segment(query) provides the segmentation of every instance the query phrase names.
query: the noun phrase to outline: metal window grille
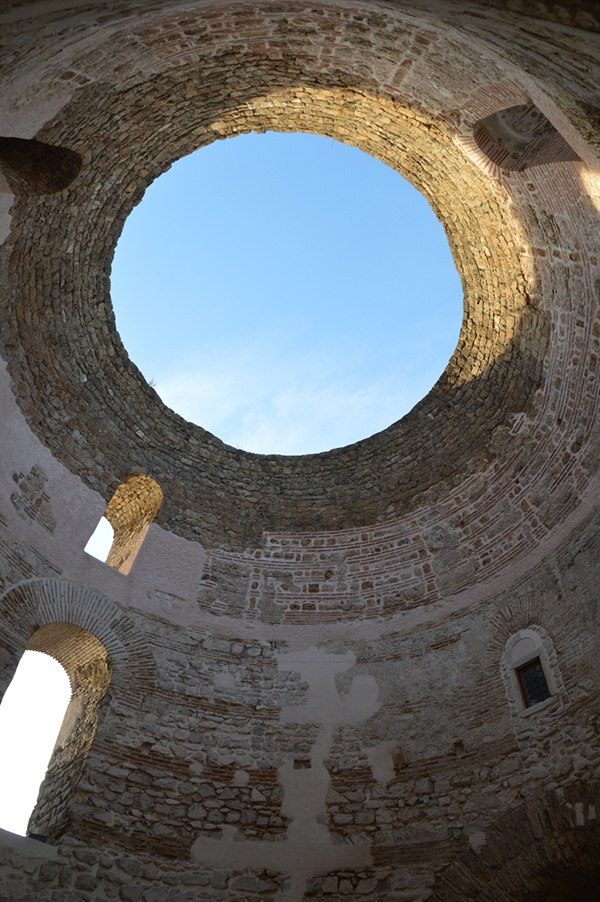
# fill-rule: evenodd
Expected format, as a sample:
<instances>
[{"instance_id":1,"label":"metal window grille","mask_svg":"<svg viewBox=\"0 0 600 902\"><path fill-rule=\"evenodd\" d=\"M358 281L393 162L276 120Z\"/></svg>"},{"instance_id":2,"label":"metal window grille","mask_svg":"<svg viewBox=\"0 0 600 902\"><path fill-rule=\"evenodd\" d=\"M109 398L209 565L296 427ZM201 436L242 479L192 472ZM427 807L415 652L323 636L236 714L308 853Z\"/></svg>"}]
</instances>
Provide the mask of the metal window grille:
<instances>
[{"instance_id":1,"label":"metal window grille","mask_svg":"<svg viewBox=\"0 0 600 902\"><path fill-rule=\"evenodd\" d=\"M539 703L551 697L551 695L540 658L538 657L517 668L516 671L523 700L526 707L530 707Z\"/></svg>"}]
</instances>

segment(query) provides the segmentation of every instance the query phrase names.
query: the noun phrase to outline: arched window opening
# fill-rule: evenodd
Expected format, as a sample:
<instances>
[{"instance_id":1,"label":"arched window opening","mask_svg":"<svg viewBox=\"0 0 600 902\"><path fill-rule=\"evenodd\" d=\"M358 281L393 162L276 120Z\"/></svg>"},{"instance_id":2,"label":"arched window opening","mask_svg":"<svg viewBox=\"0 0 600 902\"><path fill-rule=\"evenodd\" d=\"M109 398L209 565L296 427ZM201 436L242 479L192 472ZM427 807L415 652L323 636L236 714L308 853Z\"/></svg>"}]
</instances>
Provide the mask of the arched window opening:
<instances>
[{"instance_id":1,"label":"arched window opening","mask_svg":"<svg viewBox=\"0 0 600 902\"><path fill-rule=\"evenodd\" d=\"M17 832L24 832L24 826L28 835L54 842L60 838L64 829L70 803L84 769L88 753L95 735L100 704L106 693L110 680L110 659L102 643L87 630L69 623L51 623L37 630L29 640L26 653L42 652L42 657L48 656L62 668L69 685L67 699L50 745L50 759L37 794L30 795L29 811L20 813ZM29 708L21 706L17 714L18 720L23 723L34 717ZM30 695L41 695L42 688L38 680L29 690ZM11 744L12 731L2 731L2 745Z\"/></svg>"},{"instance_id":2,"label":"arched window opening","mask_svg":"<svg viewBox=\"0 0 600 902\"><path fill-rule=\"evenodd\" d=\"M533 102L501 110L478 121L475 125L473 135L478 146L494 164L505 170L519 171L544 164L575 160L579 160L577 153L537 107Z\"/></svg>"},{"instance_id":3,"label":"arched window opening","mask_svg":"<svg viewBox=\"0 0 600 902\"><path fill-rule=\"evenodd\" d=\"M157 482L145 474L133 474L125 478L118 487L108 505L100 522L86 546L85 551L102 560L115 569L124 574L128 574L143 542L150 525L154 520L163 500L163 494ZM112 542L108 545L110 529L112 533Z\"/></svg>"},{"instance_id":4,"label":"arched window opening","mask_svg":"<svg viewBox=\"0 0 600 902\"><path fill-rule=\"evenodd\" d=\"M526 708L531 707L551 697L551 695L543 666L539 656L529 659L523 664L515 668L515 670L523 702Z\"/></svg>"},{"instance_id":5,"label":"arched window opening","mask_svg":"<svg viewBox=\"0 0 600 902\"><path fill-rule=\"evenodd\" d=\"M29 650L24 653L0 706L0 827L17 834L24 835L52 754L71 696L71 686L65 670L55 659L43 653Z\"/></svg>"},{"instance_id":6,"label":"arched window opening","mask_svg":"<svg viewBox=\"0 0 600 902\"><path fill-rule=\"evenodd\" d=\"M106 562L114 540L114 531L112 526L105 516L102 516L96 528L85 546L84 551L88 554L103 562Z\"/></svg>"},{"instance_id":7,"label":"arched window opening","mask_svg":"<svg viewBox=\"0 0 600 902\"><path fill-rule=\"evenodd\" d=\"M516 715L522 716L544 707L556 698L567 699L558 667L556 655L551 640L540 627L532 626L527 629L520 630L508 639L502 658L501 667L511 707Z\"/></svg>"}]
</instances>

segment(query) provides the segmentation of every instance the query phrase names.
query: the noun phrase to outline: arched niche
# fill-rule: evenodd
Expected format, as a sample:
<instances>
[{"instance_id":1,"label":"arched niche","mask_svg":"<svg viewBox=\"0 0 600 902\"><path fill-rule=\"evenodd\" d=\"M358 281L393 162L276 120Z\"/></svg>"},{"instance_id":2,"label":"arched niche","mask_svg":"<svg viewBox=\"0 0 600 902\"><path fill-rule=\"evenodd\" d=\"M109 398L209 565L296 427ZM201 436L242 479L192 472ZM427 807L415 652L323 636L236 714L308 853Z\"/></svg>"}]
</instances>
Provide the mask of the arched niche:
<instances>
[{"instance_id":1,"label":"arched niche","mask_svg":"<svg viewBox=\"0 0 600 902\"><path fill-rule=\"evenodd\" d=\"M36 140L10 136L0 137L0 173L9 191L17 196L30 197L41 196L62 191L76 178L82 167L82 158L79 153L67 147L57 146Z\"/></svg>"}]
</instances>

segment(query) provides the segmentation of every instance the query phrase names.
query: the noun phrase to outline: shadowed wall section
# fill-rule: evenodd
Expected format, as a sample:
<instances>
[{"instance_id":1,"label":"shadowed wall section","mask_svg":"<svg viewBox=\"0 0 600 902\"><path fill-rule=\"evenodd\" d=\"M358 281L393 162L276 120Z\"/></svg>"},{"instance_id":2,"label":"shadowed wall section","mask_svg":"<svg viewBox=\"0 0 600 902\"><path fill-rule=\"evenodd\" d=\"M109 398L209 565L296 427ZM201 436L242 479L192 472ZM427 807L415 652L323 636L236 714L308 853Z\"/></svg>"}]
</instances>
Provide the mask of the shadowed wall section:
<instances>
[{"instance_id":1,"label":"shadowed wall section","mask_svg":"<svg viewBox=\"0 0 600 902\"><path fill-rule=\"evenodd\" d=\"M474 130L474 136L478 146L489 158L495 164L503 170L522 171L531 167L558 162L580 160L577 154L564 138L533 103L528 103L502 110L476 123Z\"/></svg>"},{"instance_id":2,"label":"shadowed wall section","mask_svg":"<svg viewBox=\"0 0 600 902\"><path fill-rule=\"evenodd\" d=\"M571 786L566 792L551 792L539 799L532 800L501 817L488 833L485 842L474 841L471 848L442 874L431 897L431 902L463 902L488 898L498 902L590 902L596 900L600 873L600 826L596 818L600 795L598 783Z\"/></svg>"},{"instance_id":3,"label":"shadowed wall section","mask_svg":"<svg viewBox=\"0 0 600 902\"><path fill-rule=\"evenodd\" d=\"M31 139L12 137L0 137L0 172L4 177L8 187L15 195L28 196L43 195L62 191L76 178L82 168L82 158L80 154L68 148L55 146Z\"/></svg>"}]
</instances>

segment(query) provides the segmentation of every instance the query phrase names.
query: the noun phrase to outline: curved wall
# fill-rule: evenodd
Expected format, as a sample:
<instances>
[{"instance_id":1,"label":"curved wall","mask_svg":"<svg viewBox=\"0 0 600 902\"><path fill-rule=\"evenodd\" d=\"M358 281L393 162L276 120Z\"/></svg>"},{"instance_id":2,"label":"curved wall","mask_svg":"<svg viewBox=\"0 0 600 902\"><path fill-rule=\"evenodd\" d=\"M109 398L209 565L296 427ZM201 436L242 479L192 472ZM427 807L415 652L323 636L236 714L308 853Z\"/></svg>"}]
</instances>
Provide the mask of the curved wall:
<instances>
[{"instance_id":1,"label":"curved wall","mask_svg":"<svg viewBox=\"0 0 600 902\"><path fill-rule=\"evenodd\" d=\"M60 798L61 828L50 845L4 837L4 898L130 899L403 899L535 899L552 884L592 900L600 866L594 804L598 774L598 405L600 168L595 114L598 26L584 4L537 4L535 10L478 2L167 2L57 3L16 3L0 17L7 44L0 151L2 228L2 379L1 574L5 627L0 648L1 685L6 686L32 633L48 623L67 623L93 634L110 656L111 677L83 774ZM177 158L217 139L261 129L318 132L359 147L393 167L423 192L445 227L464 286L465 312L459 344L440 381L410 414L383 432L349 447L306 457L261 456L238 451L167 410L128 358L115 328L110 299L110 262L123 222L149 183ZM88 557L82 549L119 485L133 475L156 480L165 498L127 575ZM552 698L527 710L514 695L503 649L521 631L540 634ZM41 789L38 810L52 812L51 779Z\"/></svg>"}]
</instances>

